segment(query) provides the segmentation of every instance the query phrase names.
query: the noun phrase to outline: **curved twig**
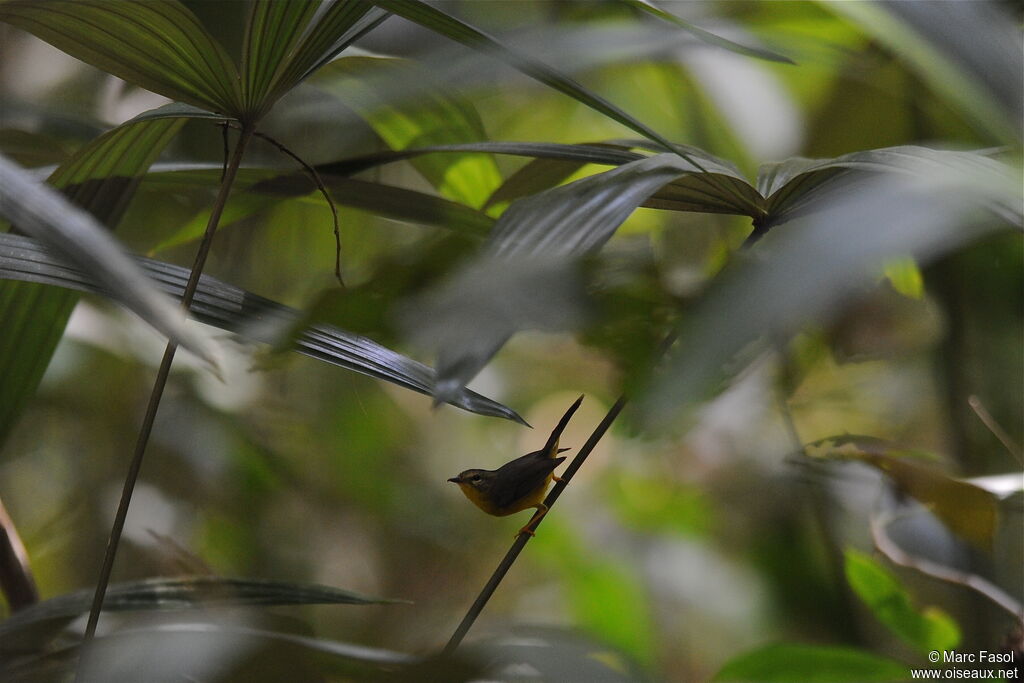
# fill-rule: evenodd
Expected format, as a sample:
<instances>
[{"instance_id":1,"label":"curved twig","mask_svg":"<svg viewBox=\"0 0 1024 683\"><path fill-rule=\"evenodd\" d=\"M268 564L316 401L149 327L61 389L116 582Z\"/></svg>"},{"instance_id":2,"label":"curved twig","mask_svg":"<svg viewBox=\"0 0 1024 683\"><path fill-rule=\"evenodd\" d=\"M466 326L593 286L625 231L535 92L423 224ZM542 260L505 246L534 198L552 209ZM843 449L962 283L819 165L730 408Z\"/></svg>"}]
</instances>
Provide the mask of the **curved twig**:
<instances>
[{"instance_id":1,"label":"curved twig","mask_svg":"<svg viewBox=\"0 0 1024 683\"><path fill-rule=\"evenodd\" d=\"M336 243L335 276L341 286L345 288L341 273L341 246L340 223L336 206L329 194L319 174L314 167L310 165L283 144L267 134L256 131L255 136L264 140L275 146L278 150L290 157L302 166L313 181L327 203L332 214L333 226L333 231Z\"/></svg>"},{"instance_id":2,"label":"curved twig","mask_svg":"<svg viewBox=\"0 0 1024 683\"><path fill-rule=\"evenodd\" d=\"M870 527L873 541L878 551L895 564L912 569L939 580L968 588L978 593L1012 615L1024 627L1024 606L1008 593L981 576L956 569L907 553L888 536L887 529L898 517L890 513L880 513L872 516L870 520Z\"/></svg>"}]
</instances>

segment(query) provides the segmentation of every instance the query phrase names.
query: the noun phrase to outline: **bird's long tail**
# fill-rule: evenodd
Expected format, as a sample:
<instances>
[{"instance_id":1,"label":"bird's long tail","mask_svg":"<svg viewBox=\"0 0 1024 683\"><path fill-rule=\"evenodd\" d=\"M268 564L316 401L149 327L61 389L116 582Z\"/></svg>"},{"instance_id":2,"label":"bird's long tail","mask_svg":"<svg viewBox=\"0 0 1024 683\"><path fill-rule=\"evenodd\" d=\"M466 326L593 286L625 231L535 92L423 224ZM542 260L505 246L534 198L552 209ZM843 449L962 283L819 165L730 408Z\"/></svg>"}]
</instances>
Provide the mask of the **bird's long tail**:
<instances>
[{"instance_id":1,"label":"bird's long tail","mask_svg":"<svg viewBox=\"0 0 1024 683\"><path fill-rule=\"evenodd\" d=\"M567 410L560 420L551 434L543 450L548 457L554 458L560 450L558 449L558 445L561 434L567 426L571 418L580 405L584 397L582 394Z\"/></svg>"}]
</instances>

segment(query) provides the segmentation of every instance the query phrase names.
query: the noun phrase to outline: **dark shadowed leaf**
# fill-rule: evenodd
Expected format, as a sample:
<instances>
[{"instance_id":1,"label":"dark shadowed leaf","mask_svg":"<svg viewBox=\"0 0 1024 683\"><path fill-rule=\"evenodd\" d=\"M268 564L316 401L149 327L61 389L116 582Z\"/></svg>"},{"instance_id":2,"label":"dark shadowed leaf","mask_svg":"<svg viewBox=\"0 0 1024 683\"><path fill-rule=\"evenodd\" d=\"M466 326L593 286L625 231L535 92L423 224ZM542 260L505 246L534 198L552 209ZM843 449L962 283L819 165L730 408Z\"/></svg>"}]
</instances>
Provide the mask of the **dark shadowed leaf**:
<instances>
[{"instance_id":1,"label":"dark shadowed leaf","mask_svg":"<svg viewBox=\"0 0 1024 683\"><path fill-rule=\"evenodd\" d=\"M585 303L572 275L571 262L603 246L627 217L658 190L682 178L694 181L692 185L679 182L678 193L713 210L726 206L734 214L756 209L760 197L735 170L703 160L726 183L748 199L748 205L730 205L731 196L718 194L705 175L677 155L665 153L630 162L611 170L512 203L493 228L482 262L463 269L440 291L413 308L431 313L427 315L415 314L406 321L410 332L422 342L429 343L440 352L438 392L454 391L470 380L517 329L570 329L581 321ZM490 273L500 287L481 287L481 273ZM551 287L557 295L545 298L540 281ZM537 269L547 274L535 281L525 275ZM445 400L448 393L437 393L438 399ZM510 310L519 310L519 315L509 315Z\"/></svg>"},{"instance_id":2,"label":"dark shadowed leaf","mask_svg":"<svg viewBox=\"0 0 1024 683\"><path fill-rule=\"evenodd\" d=\"M792 60L782 55L763 48L747 46L727 39L700 28L693 24L644 0L622 0L636 9L674 24L689 32L703 42L743 55L782 63L793 64Z\"/></svg>"},{"instance_id":3,"label":"dark shadowed leaf","mask_svg":"<svg viewBox=\"0 0 1024 683\"><path fill-rule=\"evenodd\" d=\"M293 605L302 604L354 604L358 605L392 603L396 601L369 597L327 586L256 579L243 579L204 576L168 577L110 585L104 604L104 611L111 612L148 610L177 610L201 607ZM26 643L20 635L31 634L35 637L61 627L71 619L89 611L94 592L90 589L63 595L40 602L29 608L20 611L0 624L0 649L23 649Z\"/></svg>"},{"instance_id":4,"label":"dark shadowed leaf","mask_svg":"<svg viewBox=\"0 0 1024 683\"><path fill-rule=\"evenodd\" d=\"M909 669L904 663L878 656L866 651L849 648L780 643L766 646L738 655L724 665L712 680L718 683L877 683L906 681L909 676Z\"/></svg>"},{"instance_id":5,"label":"dark shadowed leaf","mask_svg":"<svg viewBox=\"0 0 1024 683\"><path fill-rule=\"evenodd\" d=\"M295 350L299 353L431 396L436 378L433 369L386 348L367 338L327 325L315 325L304 331L296 340ZM301 314L297 311L203 275L190 314L201 322L234 332L255 341L270 343L275 342L275 330L286 330ZM0 235L0 277L52 285L77 290L104 294L92 281L70 268L32 240L15 235ZM188 269L140 258L139 263L167 294L180 298L189 274ZM505 406L465 389L449 401L452 405L479 414L509 419L525 424L520 416Z\"/></svg>"},{"instance_id":6,"label":"dark shadowed leaf","mask_svg":"<svg viewBox=\"0 0 1024 683\"><path fill-rule=\"evenodd\" d=\"M175 0L149 0L145 2L122 2L118 0L57 0L42 2L16 0L0 4L0 20L30 32L69 54L98 68L156 93L209 110L227 113L238 111L240 102L239 76L232 60L186 7Z\"/></svg>"},{"instance_id":7,"label":"dark shadowed leaf","mask_svg":"<svg viewBox=\"0 0 1024 683\"><path fill-rule=\"evenodd\" d=\"M588 300L578 269L559 259L514 260L483 258L460 270L450 281L426 295L400 307L398 312L407 335L420 344L438 350L438 378L433 392L437 401L447 401L456 396L512 335L520 330L567 331L581 326L588 316Z\"/></svg>"},{"instance_id":8,"label":"dark shadowed leaf","mask_svg":"<svg viewBox=\"0 0 1024 683\"><path fill-rule=\"evenodd\" d=\"M1019 192L1019 180L1008 167L978 167L964 175L955 167L938 166L920 174L887 173L853 187L833 183L829 193L816 197L815 211L781 229L773 230L750 254L721 275L682 328L676 352L659 374L642 405L652 423L670 419L680 404L699 399L724 378L726 365L752 344L786 340L808 322L825 320L836 314L857 287L871 281L886 260L910 253L924 261L1005 225L984 209L994 204L1011 204Z\"/></svg>"},{"instance_id":9,"label":"dark shadowed leaf","mask_svg":"<svg viewBox=\"0 0 1024 683\"><path fill-rule=\"evenodd\" d=\"M1004 175L1008 170L1004 164L981 153L943 150L908 145L855 152L830 160L815 160L795 158L780 163L763 165L759 171L758 190L766 199L766 225L775 225L791 219L812 205L819 193L837 179L848 181L851 176L884 173L896 173L914 177L948 174L968 176ZM1004 192L990 195L980 194L977 199L994 212L1011 222L1019 222L1021 210L1017 201Z\"/></svg>"},{"instance_id":10,"label":"dark shadowed leaf","mask_svg":"<svg viewBox=\"0 0 1024 683\"><path fill-rule=\"evenodd\" d=\"M935 607L919 610L914 607L909 594L899 582L896 576L872 556L848 548L845 552L845 572L848 583L855 593L871 610L875 617L903 640L923 654L935 650L942 651L954 649L960 643L960 631L955 621L946 613Z\"/></svg>"},{"instance_id":11,"label":"dark shadowed leaf","mask_svg":"<svg viewBox=\"0 0 1024 683\"><path fill-rule=\"evenodd\" d=\"M832 458L857 460L875 467L887 475L900 490L922 503L954 533L983 549L991 549L997 523L997 498L988 491L965 481L950 476L935 467L906 456L906 452L893 443L869 437L846 435L824 439L808 446L808 455Z\"/></svg>"}]
</instances>

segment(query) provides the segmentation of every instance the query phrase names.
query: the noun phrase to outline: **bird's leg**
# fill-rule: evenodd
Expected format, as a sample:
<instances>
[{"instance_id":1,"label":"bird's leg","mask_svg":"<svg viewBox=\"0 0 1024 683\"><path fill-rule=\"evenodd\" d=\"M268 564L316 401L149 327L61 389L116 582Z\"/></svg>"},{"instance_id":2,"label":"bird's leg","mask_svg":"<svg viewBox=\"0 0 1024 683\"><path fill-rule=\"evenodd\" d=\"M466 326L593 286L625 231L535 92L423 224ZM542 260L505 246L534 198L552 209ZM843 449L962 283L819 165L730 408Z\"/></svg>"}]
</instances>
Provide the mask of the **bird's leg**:
<instances>
[{"instance_id":1,"label":"bird's leg","mask_svg":"<svg viewBox=\"0 0 1024 683\"><path fill-rule=\"evenodd\" d=\"M552 480L556 483L560 483L564 481L563 478L562 478L557 475L552 474Z\"/></svg>"},{"instance_id":2,"label":"bird's leg","mask_svg":"<svg viewBox=\"0 0 1024 683\"><path fill-rule=\"evenodd\" d=\"M530 536L535 536L535 532L529 528L537 521L538 521L548 512L548 507L542 503L535 506L537 510L526 525L516 534L516 537L523 534L526 534Z\"/></svg>"}]
</instances>

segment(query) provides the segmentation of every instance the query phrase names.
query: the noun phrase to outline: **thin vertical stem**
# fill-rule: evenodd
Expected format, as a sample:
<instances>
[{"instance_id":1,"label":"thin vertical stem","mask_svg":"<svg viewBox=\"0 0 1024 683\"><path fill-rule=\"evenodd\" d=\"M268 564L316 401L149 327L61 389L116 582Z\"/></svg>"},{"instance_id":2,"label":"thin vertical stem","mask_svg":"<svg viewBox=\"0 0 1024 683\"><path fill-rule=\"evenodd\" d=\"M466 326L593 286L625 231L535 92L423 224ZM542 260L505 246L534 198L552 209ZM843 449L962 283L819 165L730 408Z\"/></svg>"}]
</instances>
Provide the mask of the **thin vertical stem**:
<instances>
[{"instance_id":1,"label":"thin vertical stem","mask_svg":"<svg viewBox=\"0 0 1024 683\"><path fill-rule=\"evenodd\" d=\"M109 537L84 636L86 643L94 637L134 489L148 442L177 347L174 342L168 342L156 376L144 418L139 433ZM250 127L244 127L232 156L225 170L222 182L208 221L205 232L195 257L191 273L182 296L182 305L187 311L193 300L219 221L238 171L245 148L254 133Z\"/></svg>"}]
</instances>

